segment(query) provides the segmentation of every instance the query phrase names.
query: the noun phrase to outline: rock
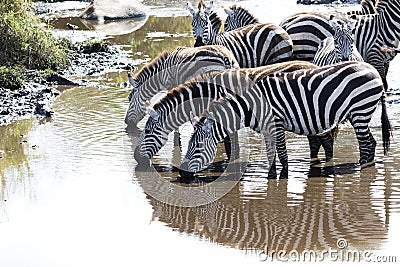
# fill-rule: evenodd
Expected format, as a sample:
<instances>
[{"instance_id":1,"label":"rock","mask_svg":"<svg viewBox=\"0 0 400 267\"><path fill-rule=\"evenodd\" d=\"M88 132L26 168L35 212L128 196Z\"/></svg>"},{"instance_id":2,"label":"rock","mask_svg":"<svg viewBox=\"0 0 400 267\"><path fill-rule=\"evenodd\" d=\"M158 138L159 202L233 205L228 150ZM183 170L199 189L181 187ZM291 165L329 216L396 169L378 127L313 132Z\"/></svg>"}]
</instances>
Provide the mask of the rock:
<instances>
[{"instance_id":1,"label":"rock","mask_svg":"<svg viewBox=\"0 0 400 267\"><path fill-rule=\"evenodd\" d=\"M126 1L122 0L92 0L91 2L83 12L80 16L80 18L90 20L95 20L99 21L108 20L124 19L135 18L142 18L147 16L145 11L145 7L139 2L135 0Z\"/></svg>"},{"instance_id":2,"label":"rock","mask_svg":"<svg viewBox=\"0 0 400 267\"><path fill-rule=\"evenodd\" d=\"M61 76L61 75L54 73L47 78L47 82L55 83L59 85L74 86L79 86L79 84L74 82L71 80Z\"/></svg>"}]
</instances>

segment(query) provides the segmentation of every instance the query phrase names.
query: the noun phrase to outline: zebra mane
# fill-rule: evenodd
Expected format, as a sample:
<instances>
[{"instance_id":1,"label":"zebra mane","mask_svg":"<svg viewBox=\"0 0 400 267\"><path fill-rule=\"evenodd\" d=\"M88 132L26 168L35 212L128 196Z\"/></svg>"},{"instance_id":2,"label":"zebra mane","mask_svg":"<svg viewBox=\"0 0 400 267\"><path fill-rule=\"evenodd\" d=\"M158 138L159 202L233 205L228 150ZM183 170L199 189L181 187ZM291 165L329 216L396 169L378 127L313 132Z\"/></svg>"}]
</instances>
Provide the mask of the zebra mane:
<instances>
[{"instance_id":1,"label":"zebra mane","mask_svg":"<svg viewBox=\"0 0 400 267\"><path fill-rule=\"evenodd\" d=\"M222 20L219 16L215 11L212 11L209 17L209 19L212 25L213 29L218 29L218 33L219 32L222 24Z\"/></svg>"},{"instance_id":2,"label":"zebra mane","mask_svg":"<svg viewBox=\"0 0 400 267\"><path fill-rule=\"evenodd\" d=\"M167 50L162 52L157 56L150 62L144 66L142 68L135 76L134 79L139 81L143 79L140 78L144 78L143 80L147 78L146 75L150 74L148 73L153 73L156 68L157 70L159 66L163 64L168 57L172 52L172 51Z\"/></svg>"},{"instance_id":3,"label":"zebra mane","mask_svg":"<svg viewBox=\"0 0 400 267\"><path fill-rule=\"evenodd\" d=\"M203 0L199 0L198 3L198 9L200 12L201 8L205 8L206 6Z\"/></svg>"},{"instance_id":4,"label":"zebra mane","mask_svg":"<svg viewBox=\"0 0 400 267\"><path fill-rule=\"evenodd\" d=\"M241 12L245 13L247 17L252 19L257 23L260 21L255 17L253 13L252 13L247 9L241 6L238 6L235 2L233 5L229 7L232 11L240 13Z\"/></svg>"},{"instance_id":5,"label":"zebra mane","mask_svg":"<svg viewBox=\"0 0 400 267\"><path fill-rule=\"evenodd\" d=\"M154 104L153 108L156 110L173 99L174 99L178 96L184 91L191 87L197 83L202 82L207 82L211 80L211 79L215 77L215 75L221 73L220 71L213 71L205 73L199 75L180 85L179 86L169 90L166 96L165 96L156 103ZM196 94L195 94L191 96L196 99ZM201 98L201 95L197 96Z\"/></svg>"}]
</instances>

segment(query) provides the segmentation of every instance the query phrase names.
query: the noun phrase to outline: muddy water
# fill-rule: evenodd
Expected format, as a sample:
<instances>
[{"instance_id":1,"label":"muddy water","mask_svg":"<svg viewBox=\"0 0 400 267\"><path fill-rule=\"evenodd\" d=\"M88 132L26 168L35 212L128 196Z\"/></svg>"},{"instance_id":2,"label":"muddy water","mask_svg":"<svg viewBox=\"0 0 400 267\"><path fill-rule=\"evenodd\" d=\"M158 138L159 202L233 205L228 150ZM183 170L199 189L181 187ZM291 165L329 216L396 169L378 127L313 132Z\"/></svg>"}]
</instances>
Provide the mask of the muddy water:
<instances>
[{"instance_id":1,"label":"muddy water","mask_svg":"<svg viewBox=\"0 0 400 267\"><path fill-rule=\"evenodd\" d=\"M89 78L99 85L91 88L74 88L64 91L54 104L55 116L49 121L24 120L5 127L0 127L0 266L131 266L145 261L160 265L201 265L219 262L234 266L267 263L260 261L260 251L282 250L291 251L338 249L337 239L344 238L350 250L371 251L376 255L400 257L397 250L400 218L400 130L399 81L397 73L400 68L400 58L391 65L389 80L391 90L388 109L394 127L392 149L389 156L383 157L382 147L377 145L376 165L362 170L355 164L358 159L357 143L352 129L344 124L335 146L334 166L318 165L310 169L307 139L289 134L287 139L290 162L289 180L267 180L264 144L255 132L242 131L241 148L250 151L250 160L242 180L227 194L217 201L198 207L180 207L169 205L144 193L142 183L145 173L138 171L131 155L136 140L125 133L124 119L129 88L117 85L126 80L126 73L114 73ZM189 18L149 17L145 25L136 32L110 38L112 42L122 45L130 52L133 59L146 60L155 56L159 51L179 45L191 45ZM170 158L179 151L172 150L172 138L154 159L153 164L166 181L176 181L177 173L173 171ZM379 111L371 124L374 135L380 145ZM216 163L203 177L218 175L220 170ZM186 125L183 130L183 140L187 140L191 129ZM222 151L217 160L224 160Z\"/></svg>"}]
</instances>

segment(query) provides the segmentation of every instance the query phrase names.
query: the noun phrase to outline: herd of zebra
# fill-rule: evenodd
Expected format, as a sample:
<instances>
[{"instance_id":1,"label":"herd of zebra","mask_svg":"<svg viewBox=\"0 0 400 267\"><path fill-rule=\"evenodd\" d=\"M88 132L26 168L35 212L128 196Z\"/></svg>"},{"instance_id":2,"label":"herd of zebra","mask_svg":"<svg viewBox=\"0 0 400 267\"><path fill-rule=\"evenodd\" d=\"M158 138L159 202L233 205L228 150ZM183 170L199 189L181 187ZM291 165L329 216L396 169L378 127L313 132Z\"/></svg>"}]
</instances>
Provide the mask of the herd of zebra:
<instances>
[{"instance_id":1,"label":"herd of zebra","mask_svg":"<svg viewBox=\"0 0 400 267\"><path fill-rule=\"evenodd\" d=\"M189 2L186 7L191 14L195 48L179 47L172 51L165 51L145 66L133 77L129 74L129 81L133 88L129 96L130 102L125 121L129 128L135 127L147 112L149 116L133 154L138 163L148 162L167 142L169 134L188 121L192 122L194 130L189 142L187 152L180 167L182 176L200 171L214 159L218 142L225 141L228 159L236 157L228 148L238 146L228 141L237 139L236 133L240 128L248 127L264 135L270 168L268 178L277 178L275 158L276 152L282 167L280 178L288 178L288 158L286 150L285 131L307 136L309 140L311 161L317 158L320 147L324 147L326 162L333 158L333 141L337 126L347 119L353 127L359 144L360 157L359 164L364 165L374 161L376 142L369 129L368 125L379 101L382 109L381 122L383 146L385 156L390 146L391 129L386 109L385 94L388 88L386 77L390 62L398 52L400 32L400 0L362 0L360 10L343 14L307 13L294 14L277 25L273 23L261 23L245 8L235 5L225 9L227 16L224 26L224 32L219 32L223 21L213 9L213 0L207 5L200 0L196 10ZM161 91L167 91L166 95L152 107L149 100Z\"/></svg>"}]
</instances>

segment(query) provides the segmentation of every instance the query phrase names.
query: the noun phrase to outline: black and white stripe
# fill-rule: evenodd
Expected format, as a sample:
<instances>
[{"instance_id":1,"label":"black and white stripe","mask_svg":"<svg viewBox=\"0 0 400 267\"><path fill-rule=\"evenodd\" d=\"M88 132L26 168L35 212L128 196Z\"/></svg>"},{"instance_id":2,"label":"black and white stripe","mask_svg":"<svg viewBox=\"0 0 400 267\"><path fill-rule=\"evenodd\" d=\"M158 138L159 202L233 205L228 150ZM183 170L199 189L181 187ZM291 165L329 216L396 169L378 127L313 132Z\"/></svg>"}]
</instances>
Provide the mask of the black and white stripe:
<instances>
[{"instance_id":1,"label":"black and white stripe","mask_svg":"<svg viewBox=\"0 0 400 267\"><path fill-rule=\"evenodd\" d=\"M366 63L367 62L374 66L380 74L386 90L388 88L386 78L387 69L389 65L386 55L381 50L381 46L398 47L400 35L400 1L384 0L380 0L376 6L378 13L373 15L367 15L358 17L355 29L355 45ZM325 38L333 36L334 33L329 24L328 18L323 15L314 13L311 14L304 13L294 15L286 19L280 24L289 34L293 40L294 48L294 58L312 61L319 45Z\"/></svg>"},{"instance_id":2,"label":"black and white stripe","mask_svg":"<svg viewBox=\"0 0 400 267\"><path fill-rule=\"evenodd\" d=\"M172 51L166 51L162 53L145 66L133 77L129 75L129 81L133 88L128 98L130 102L125 119L126 124L130 127L135 127L140 120L145 116L145 102L151 100L157 93L171 89L200 74L207 73L207 72L239 67L237 61L229 50L222 46L202 46L204 47L193 48L179 47Z\"/></svg>"},{"instance_id":3,"label":"black and white stripe","mask_svg":"<svg viewBox=\"0 0 400 267\"><path fill-rule=\"evenodd\" d=\"M293 44L289 35L279 26L271 23L267 24L255 24L232 31L228 32L220 33L220 29L222 22L219 18L218 24L215 19L211 24L210 16L213 1L203 12L203 7L196 12L188 2L188 10L193 17L192 24L196 41L195 46L206 45L222 45L228 48L239 62L240 67L247 68L260 66L287 61L292 59L293 49Z\"/></svg>"},{"instance_id":4,"label":"black and white stripe","mask_svg":"<svg viewBox=\"0 0 400 267\"><path fill-rule=\"evenodd\" d=\"M169 91L167 95L154 105L153 109L149 109L149 118L142 133L135 152L135 159L139 162L145 158L150 159L164 146L167 141L169 133L176 129L191 119L191 113L197 115L208 109L211 102L225 96L228 89L234 91L241 90L240 84L231 84L231 77L227 75L222 76L225 80L220 80L216 83L212 78L214 76L198 77L191 81ZM283 71L292 71L298 69L315 68L315 65L307 62L296 61L288 62L270 65L253 69L252 75L259 73L265 74ZM244 80L252 83L250 77L244 77Z\"/></svg>"},{"instance_id":5,"label":"black and white stripe","mask_svg":"<svg viewBox=\"0 0 400 267\"><path fill-rule=\"evenodd\" d=\"M360 10L356 10L347 12L347 15L351 16L356 15L362 15L375 14L376 12L376 5L379 0L362 0L360 3Z\"/></svg>"},{"instance_id":6,"label":"black and white stripe","mask_svg":"<svg viewBox=\"0 0 400 267\"><path fill-rule=\"evenodd\" d=\"M286 178L288 174L288 159L286 149L285 130L302 135L316 135L328 132L344 120L348 119L354 128L359 145L361 165L374 161L376 143L368 127L369 122L379 100L382 99L382 130L385 154L389 148L390 140L390 125L387 117L382 82L378 73L372 66L363 62L346 62L317 69L291 72L276 73L272 75L254 74L251 69L226 71L214 78L215 83L219 84L222 76L230 76L232 83L237 83L236 77L251 77L256 86L241 87L245 89L214 102L211 106L206 117L195 131L189 143L190 155L183 160L182 166L191 172L197 172L213 160L209 155L215 156L216 143L226 136L244 127L248 127L263 134L267 145L267 153L272 164L269 173L270 178L276 177L275 154L272 150L275 142L279 159L282 165L281 177ZM233 85L226 84L227 89ZM197 137L200 133L202 138Z\"/></svg>"},{"instance_id":7,"label":"black and white stripe","mask_svg":"<svg viewBox=\"0 0 400 267\"><path fill-rule=\"evenodd\" d=\"M228 8L223 9L227 15L224 26L224 31L226 32L230 31L246 26L253 24L259 23L259 21L251 12L246 9L242 7L235 4Z\"/></svg>"},{"instance_id":8,"label":"black and white stripe","mask_svg":"<svg viewBox=\"0 0 400 267\"><path fill-rule=\"evenodd\" d=\"M320 251L337 248L337 239L345 237L349 244L365 247L374 247L381 240L385 240L388 233L388 228L374 209L374 202L370 177L363 177L345 185L353 193L343 194L343 183L340 179L330 180L322 178L317 181L310 179L305 180L305 188L303 193L289 194L288 180L270 180L266 182L265 190L261 193L257 191L258 197L254 197L254 192L246 192L243 188L244 182L239 183L227 194L217 201L200 207L182 207L178 205L170 205L146 195L153 209L152 220L162 222L172 230L198 237L203 240L237 249L246 250L250 253L257 253L253 250L268 252L284 250L288 253L295 250L299 253L305 250ZM362 198L364 201L355 201ZM326 193L332 191L332 195Z\"/></svg>"},{"instance_id":9,"label":"black and white stripe","mask_svg":"<svg viewBox=\"0 0 400 267\"><path fill-rule=\"evenodd\" d=\"M344 61L364 61L354 44L354 35L352 32L354 28L356 21L351 21L347 23L341 20L331 19L329 22L334 32L333 37L329 37L323 40L320 45L313 60L313 63L319 66L324 66L333 64L338 63Z\"/></svg>"}]
</instances>

